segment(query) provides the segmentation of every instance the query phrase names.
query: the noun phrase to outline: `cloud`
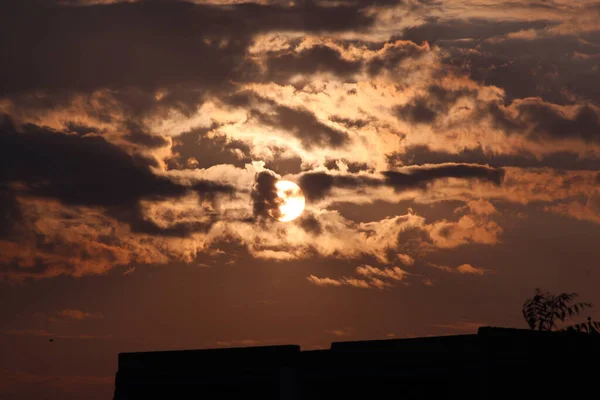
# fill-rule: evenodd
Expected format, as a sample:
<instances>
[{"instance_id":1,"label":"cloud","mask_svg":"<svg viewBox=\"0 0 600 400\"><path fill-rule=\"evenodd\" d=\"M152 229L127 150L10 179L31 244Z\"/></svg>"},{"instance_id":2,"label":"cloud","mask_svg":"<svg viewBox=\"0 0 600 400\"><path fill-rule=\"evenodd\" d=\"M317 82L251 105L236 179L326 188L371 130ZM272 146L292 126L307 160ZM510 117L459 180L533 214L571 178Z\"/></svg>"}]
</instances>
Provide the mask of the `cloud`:
<instances>
[{"instance_id":1,"label":"cloud","mask_svg":"<svg viewBox=\"0 0 600 400\"><path fill-rule=\"evenodd\" d=\"M557 140L562 140L570 138L579 138L585 142L600 142L600 108L593 105L580 105L568 107L559 107L549 103L541 101L541 99L523 99L515 102L513 106L517 113L516 121L524 123L528 125L528 135L535 139L549 138Z\"/></svg>"},{"instance_id":2,"label":"cloud","mask_svg":"<svg viewBox=\"0 0 600 400\"><path fill-rule=\"evenodd\" d=\"M489 213L490 205L478 196L483 195L496 199L503 199L521 204L532 202L548 202L589 192L589 185L595 185L596 172L558 173L546 170L528 171L508 169L504 184L499 187L494 185L481 187L456 182L439 186L436 182L421 199L411 194L409 198L435 202L437 197L464 201L469 205L458 209L458 220L434 219L428 221L423 217L411 214L364 223L356 223L346 219L333 210L316 210L309 204L306 214L320 229L308 230L303 217L287 225L284 231L277 222L268 217L259 229L248 219L252 214L249 195L223 204L220 212L226 215L235 212L236 217L216 222L207 233L200 232L182 240L170 240L160 236L151 237L132 233L127 226L105 215L99 210L63 205L46 201L22 198L18 202L27 211L26 222L33 218L40 219L41 223L28 222L19 226L38 235L18 242L2 242L3 275L15 278L55 276L65 274L78 276L103 273L116 266L137 263L165 263L173 259L192 262L199 252L210 252L211 246L224 239L233 240L246 248L253 257L281 260L308 259L316 255L348 259L365 255L375 256L382 263L391 263L390 253L404 252L434 251L438 248L451 248L471 244L498 244L503 230L495 220L499 213ZM250 188L259 168L240 169L220 167L194 172L195 177L207 177L218 182L230 182L240 188ZM197 211L196 200L190 197L189 205L181 199L176 203L156 203L156 209L147 210L143 207L144 213L162 224L161 214L168 212L172 217L195 220L203 218ZM378 198L382 193L372 192L369 199ZM407 238L408 232L415 232L415 240ZM396 201L387 194L382 199ZM351 197L341 196L346 201L354 201ZM469 200L474 192L477 199Z\"/></svg>"},{"instance_id":3,"label":"cloud","mask_svg":"<svg viewBox=\"0 0 600 400\"><path fill-rule=\"evenodd\" d=\"M482 276L490 271L485 269L475 267L469 264L463 264L455 268L453 268L443 265L438 265L433 263L429 263L429 265L437 269L445 272L462 274L469 275L473 275Z\"/></svg>"},{"instance_id":4,"label":"cloud","mask_svg":"<svg viewBox=\"0 0 600 400\"><path fill-rule=\"evenodd\" d=\"M360 266L356 268L356 272L360 275L368 277L378 276L398 281L405 279L408 273L396 266L389 268L382 269L378 268L365 264Z\"/></svg>"},{"instance_id":5,"label":"cloud","mask_svg":"<svg viewBox=\"0 0 600 400\"><path fill-rule=\"evenodd\" d=\"M389 288L395 286L388 280L397 281L401 281L405 279L408 273L396 266L391 268L379 268L364 264L356 268L356 273L361 277L344 277L336 279L325 277L321 278L314 275L310 275L307 280L315 285L324 287L331 286L349 286L366 289L372 288L381 290L382 289ZM379 278L387 279L385 281Z\"/></svg>"},{"instance_id":6,"label":"cloud","mask_svg":"<svg viewBox=\"0 0 600 400\"><path fill-rule=\"evenodd\" d=\"M204 128L193 129L188 132L184 132L173 138L172 154L166 159L166 163L169 169L177 169L181 170L190 169L200 169L209 168L215 165L223 164L232 165L239 168L244 168L245 165L251 163L250 152L250 147L246 144L238 140L229 140L225 137L211 134L219 126L214 125Z\"/></svg>"},{"instance_id":7,"label":"cloud","mask_svg":"<svg viewBox=\"0 0 600 400\"><path fill-rule=\"evenodd\" d=\"M156 148L165 147L169 145L170 143L168 139L164 137L156 135L146 133L137 129L123 136L123 138L135 144L141 145L147 148Z\"/></svg>"},{"instance_id":8,"label":"cloud","mask_svg":"<svg viewBox=\"0 0 600 400\"><path fill-rule=\"evenodd\" d=\"M455 211L455 213L463 212L469 209L473 214L478 215L487 216L500 213L499 212L492 203L486 200L482 199L472 200L468 202L465 206L457 208Z\"/></svg>"},{"instance_id":9,"label":"cloud","mask_svg":"<svg viewBox=\"0 0 600 400\"><path fill-rule=\"evenodd\" d=\"M310 275L307 279L310 282L318 286L324 287L331 286L339 287L340 286L351 286L357 288L367 289L371 288L382 289L388 286L380 280L378 279L371 280L370 282L366 280L349 277L344 277L340 279L334 279L326 277L321 278L314 275Z\"/></svg>"},{"instance_id":10,"label":"cloud","mask_svg":"<svg viewBox=\"0 0 600 400\"><path fill-rule=\"evenodd\" d=\"M166 2L152 2L140 1L132 4L120 3L82 7L32 6L10 6L0 19L0 37L13 39L3 41L3 46L13 61L0 66L0 94L40 90L85 90L110 87L119 88L129 86L156 89L169 85L192 84L208 89L216 89L239 76L239 67L244 65L244 53L253 34L268 31L332 32L365 28L374 22L358 5L301 5L289 7L278 4L231 4L221 7L210 4L194 4L182 1ZM52 26L68 26L77 31L77 35L58 29L45 29ZM112 26L110 31L100 33L97 27ZM153 30L148 30L148 21L152 21Z\"/></svg>"},{"instance_id":11,"label":"cloud","mask_svg":"<svg viewBox=\"0 0 600 400\"><path fill-rule=\"evenodd\" d=\"M22 222L22 216L20 207L17 199L15 190L9 187L4 187L0 186L0 239L9 237L14 234L20 222Z\"/></svg>"},{"instance_id":12,"label":"cloud","mask_svg":"<svg viewBox=\"0 0 600 400\"><path fill-rule=\"evenodd\" d=\"M337 129L326 122L321 120L310 110L300 106L294 107L278 104L274 101L251 92L242 92L227 98L225 102L234 107L241 107L248 112L248 119L264 129L270 127L283 133L287 133L299 139L301 145L308 150L321 146L336 148L348 144L349 140L348 134L342 130Z\"/></svg>"},{"instance_id":13,"label":"cloud","mask_svg":"<svg viewBox=\"0 0 600 400\"><path fill-rule=\"evenodd\" d=\"M324 45L320 44L307 48L303 48L299 51L295 51L291 49L279 52L271 56L266 59L266 65L267 71L265 80L273 80L278 82L287 83L289 79L299 74L310 75L322 72L330 72L340 77L347 77L359 72L362 66L360 62L356 60L348 60L342 57L341 53L337 49Z\"/></svg>"},{"instance_id":14,"label":"cloud","mask_svg":"<svg viewBox=\"0 0 600 400\"><path fill-rule=\"evenodd\" d=\"M364 190L370 187L377 187L386 186L398 191L414 188L423 187L429 182L439 179L449 178L478 179L498 184L502 182L504 175L504 170L481 165L465 164L443 164L439 165L412 166L404 168L398 171L383 171L381 176L361 174L334 175L323 172L310 172L301 175L299 182L307 198L311 200L318 200L323 198L334 188L348 188L360 190Z\"/></svg>"},{"instance_id":15,"label":"cloud","mask_svg":"<svg viewBox=\"0 0 600 400\"><path fill-rule=\"evenodd\" d=\"M403 188L415 186L437 179L450 178L459 178L466 179L473 178L491 182L498 185L502 182L505 173L502 169L490 167L485 165L461 164L443 164L439 165L431 165L408 167L400 171L385 171L383 173L386 178L386 184L395 188L395 190L402 190Z\"/></svg>"},{"instance_id":16,"label":"cloud","mask_svg":"<svg viewBox=\"0 0 600 400\"><path fill-rule=\"evenodd\" d=\"M62 318L78 320L93 319L103 318L103 315L100 313L91 313L76 309L65 309L58 312L57 315Z\"/></svg>"},{"instance_id":17,"label":"cloud","mask_svg":"<svg viewBox=\"0 0 600 400\"><path fill-rule=\"evenodd\" d=\"M279 206L282 204L282 200L277 193L276 183L279 181L279 177L275 174L269 171L262 171L257 174L255 183L252 194L254 215L257 217L267 218L271 214L275 219L279 218L280 214Z\"/></svg>"},{"instance_id":18,"label":"cloud","mask_svg":"<svg viewBox=\"0 0 600 400\"><path fill-rule=\"evenodd\" d=\"M434 245L443 248L452 248L469 243L490 245L499 243L503 228L496 222L489 218L498 212L492 204L484 200L481 199L469 201L466 205L455 210L456 213L467 213L459 218L458 221L450 221L443 219L433 222L426 227L427 232Z\"/></svg>"},{"instance_id":19,"label":"cloud","mask_svg":"<svg viewBox=\"0 0 600 400\"><path fill-rule=\"evenodd\" d=\"M19 233L5 240L0 240L0 278L16 279L53 277L65 274L75 276L105 273L115 266L126 265L132 262L151 263L149 262L163 263L168 260L167 254L174 254L180 253L169 238L160 238L151 236L132 234L128 226L104 215L101 210L79 207L67 207L55 201L32 199L21 199L22 208L27 211L22 222L19 226Z\"/></svg>"},{"instance_id":20,"label":"cloud","mask_svg":"<svg viewBox=\"0 0 600 400\"><path fill-rule=\"evenodd\" d=\"M564 151L559 149L537 156L530 152L515 150L514 154L497 153L479 146L453 151L436 151L427 146L415 146L406 149L403 154L390 154L389 159L390 166L394 166L399 162L410 164L439 163L450 163L488 164L492 166L510 166L524 168L539 168L546 167L559 169L580 170L600 169L600 159L582 157L575 151Z\"/></svg>"},{"instance_id":21,"label":"cloud","mask_svg":"<svg viewBox=\"0 0 600 400\"><path fill-rule=\"evenodd\" d=\"M318 235L323 233L322 226L321 224L315 215L308 212L305 212L299 219L299 223L302 228L307 232L312 233Z\"/></svg>"},{"instance_id":22,"label":"cloud","mask_svg":"<svg viewBox=\"0 0 600 400\"><path fill-rule=\"evenodd\" d=\"M416 124L422 123L427 124L432 124L439 115L444 115L462 99L477 96L477 89L466 87L456 89L452 88L446 88L442 86L433 84L426 89L426 95L416 96L409 103L396 107L396 115L400 118Z\"/></svg>"},{"instance_id":23,"label":"cloud","mask_svg":"<svg viewBox=\"0 0 600 400\"><path fill-rule=\"evenodd\" d=\"M530 20L526 21L489 18L440 18L434 19L432 18L419 25L406 29L403 34L403 38L419 43L426 41L430 43L437 43L443 41L466 39L478 40L485 39L508 33L521 31L526 29L537 28L544 28L554 23L546 19ZM505 10L512 7L508 4L504 4Z\"/></svg>"},{"instance_id":24,"label":"cloud","mask_svg":"<svg viewBox=\"0 0 600 400\"><path fill-rule=\"evenodd\" d=\"M343 284L342 282L331 278L323 277L325 278L320 278L314 275L310 275L307 279L308 279L308 281L318 286L342 286Z\"/></svg>"},{"instance_id":25,"label":"cloud","mask_svg":"<svg viewBox=\"0 0 600 400\"><path fill-rule=\"evenodd\" d=\"M486 271L487 270L481 269L479 269L474 267L469 264L463 264L457 267L457 271L462 274L480 275L484 275Z\"/></svg>"},{"instance_id":26,"label":"cloud","mask_svg":"<svg viewBox=\"0 0 600 400\"><path fill-rule=\"evenodd\" d=\"M342 282L343 282L343 284L358 288L362 288L367 289L371 287L371 285L366 281L361 279L351 278L344 278ZM376 284L372 286L375 287L379 288Z\"/></svg>"},{"instance_id":27,"label":"cloud","mask_svg":"<svg viewBox=\"0 0 600 400\"><path fill-rule=\"evenodd\" d=\"M406 41L396 40L396 41L385 43L383 47L370 58L366 64L366 68L369 75L376 75L384 71L389 71L394 69L405 60L413 58L417 58L429 52L430 48L429 43L423 43L422 46L411 41Z\"/></svg>"},{"instance_id":28,"label":"cloud","mask_svg":"<svg viewBox=\"0 0 600 400\"><path fill-rule=\"evenodd\" d=\"M233 193L233 188L221 184L200 180L184 185L152 172L152 161L130 154L101 137L72 135L33 125L25 125L22 132L18 132L8 117L0 126L0 155L2 170L0 174L0 183L4 185L17 184L26 185L24 189L28 196L57 199L65 205L99 207L107 208L111 216L129 224L133 231L154 234L182 236L194 231L206 229L210 223L196 223L180 224L167 228L163 228L142 217L139 202L143 199L157 200L182 197L191 192L211 201L217 193Z\"/></svg>"},{"instance_id":29,"label":"cloud","mask_svg":"<svg viewBox=\"0 0 600 400\"><path fill-rule=\"evenodd\" d=\"M370 285L378 289L382 289L393 286L393 285L380 279L376 278L373 277L369 282Z\"/></svg>"},{"instance_id":30,"label":"cloud","mask_svg":"<svg viewBox=\"0 0 600 400\"><path fill-rule=\"evenodd\" d=\"M547 205L545 208L546 211L552 212L580 220L589 221L600 224L600 190L594 190L587 193L587 196L580 198L582 199L564 201L553 205Z\"/></svg>"},{"instance_id":31,"label":"cloud","mask_svg":"<svg viewBox=\"0 0 600 400\"><path fill-rule=\"evenodd\" d=\"M244 247L251 257L281 261L322 257L351 260L365 255L384 265L378 272L334 281L346 286L381 288L396 281L386 275L397 261L410 267L422 253L476 244L498 245L506 228L498 205L508 203L598 223L597 184L600 155L597 65L597 8L589 2L554 1L543 6L524 2L396 2L268 1L122 2L81 0L66 7L56 2L25 1L1 6L0 36L8 61L0 66L0 276L18 279L105 273L115 267L178 261L193 262L200 252L209 255L222 240ZM308 200L304 216L284 227L266 216L278 208L273 184L280 178L299 182ZM423 216L394 210L384 218L377 207L411 201L425 209ZM442 215L424 206L451 202L455 214ZM350 204L362 206L361 217L356 220L342 210ZM98 26L112 26L107 33Z\"/></svg>"},{"instance_id":32,"label":"cloud","mask_svg":"<svg viewBox=\"0 0 600 400\"><path fill-rule=\"evenodd\" d=\"M405 254L398 253L396 256L404 265L410 266L414 265L415 261L414 258L409 255Z\"/></svg>"},{"instance_id":33,"label":"cloud","mask_svg":"<svg viewBox=\"0 0 600 400\"><path fill-rule=\"evenodd\" d=\"M341 329L337 329L333 330L329 330L325 331L325 332L337 337L345 337L349 335L349 333L347 330Z\"/></svg>"}]
</instances>

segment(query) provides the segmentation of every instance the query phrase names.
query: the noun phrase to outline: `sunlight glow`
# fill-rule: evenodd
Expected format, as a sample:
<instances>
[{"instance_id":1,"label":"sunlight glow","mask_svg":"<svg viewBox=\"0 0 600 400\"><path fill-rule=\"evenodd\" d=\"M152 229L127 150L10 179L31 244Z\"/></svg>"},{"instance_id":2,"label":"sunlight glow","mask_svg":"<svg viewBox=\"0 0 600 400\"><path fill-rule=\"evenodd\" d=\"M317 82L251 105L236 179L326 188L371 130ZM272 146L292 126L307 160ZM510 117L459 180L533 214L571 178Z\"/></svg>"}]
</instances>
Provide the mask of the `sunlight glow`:
<instances>
[{"instance_id":1,"label":"sunlight glow","mask_svg":"<svg viewBox=\"0 0 600 400\"><path fill-rule=\"evenodd\" d=\"M275 217L280 221L289 222L301 215L305 207L305 198L299 186L291 181L279 181L276 183L277 193L278 197L283 201L279 206L279 211L280 215Z\"/></svg>"}]
</instances>

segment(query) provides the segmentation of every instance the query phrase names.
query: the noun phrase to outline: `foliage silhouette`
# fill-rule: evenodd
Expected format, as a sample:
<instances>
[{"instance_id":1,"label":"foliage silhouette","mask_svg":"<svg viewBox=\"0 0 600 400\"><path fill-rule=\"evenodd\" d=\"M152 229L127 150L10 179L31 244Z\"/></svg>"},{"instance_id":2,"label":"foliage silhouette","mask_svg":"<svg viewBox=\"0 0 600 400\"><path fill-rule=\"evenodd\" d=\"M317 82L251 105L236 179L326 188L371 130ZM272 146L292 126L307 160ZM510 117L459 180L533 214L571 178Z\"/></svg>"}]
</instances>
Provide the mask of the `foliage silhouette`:
<instances>
[{"instance_id":1,"label":"foliage silhouette","mask_svg":"<svg viewBox=\"0 0 600 400\"><path fill-rule=\"evenodd\" d=\"M545 331L551 331L558 330L557 321L563 322L567 319L580 314L584 309L592 307L592 304L587 302L574 302L578 297L578 293L565 293L555 294L537 289L533 298L527 299L523 305L522 310L523 316L532 330ZM596 321L592 321L588 317L588 322L572 325L564 329L590 333L597 333L600 328L600 322Z\"/></svg>"},{"instance_id":2,"label":"foliage silhouette","mask_svg":"<svg viewBox=\"0 0 600 400\"><path fill-rule=\"evenodd\" d=\"M591 317L588 317L586 322L581 323L570 326L566 329L590 334L599 335L600 333L600 321L592 321Z\"/></svg>"}]
</instances>

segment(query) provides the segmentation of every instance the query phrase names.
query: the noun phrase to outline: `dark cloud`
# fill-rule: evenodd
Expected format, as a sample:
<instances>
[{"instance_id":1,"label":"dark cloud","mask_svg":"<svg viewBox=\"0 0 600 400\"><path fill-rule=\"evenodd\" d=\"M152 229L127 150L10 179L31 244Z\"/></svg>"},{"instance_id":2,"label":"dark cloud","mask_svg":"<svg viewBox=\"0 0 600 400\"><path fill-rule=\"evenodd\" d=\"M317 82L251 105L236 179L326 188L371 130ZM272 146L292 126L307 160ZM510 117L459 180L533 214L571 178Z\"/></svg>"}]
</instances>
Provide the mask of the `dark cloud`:
<instances>
[{"instance_id":1,"label":"dark cloud","mask_svg":"<svg viewBox=\"0 0 600 400\"><path fill-rule=\"evenodd\" d=\"M255 217L263 219L268 217L270 215L277 219L280 215L279 207L282 201L278 196L275 185L279 179L272 173L268 171L264 171L257 174L251 197L253 202L253 212Z\"/></svg>"},{"instance_id":2,"label":"dark cloud","mask_svg":"<svg viewBox=\"0 0 600 400\"><path fill-rule=\"evenodd\" d=\"M353 173L357 173L361 171L368 171L373 172L374 168L370 167L365 163L353 162L346 159L337 160L335 159L331 159L326 161L325 165L328 169L333 170L340 170L338 163L340 160L347 168L348 172Z\"/></svg>"},{"instance_id":3,"label":"dark cloud","mask_svg":"<svg viewBox=\"0 0 600 400\"><path fill-rule=\"evenodd\" d=\"M513 32L530 29L542 29L556 24L556 22L544 20L518 21L504 20L493 20L478 18L445 20L435 17L429 17L426 23L408 28L400 38L418 43L426 41L432 44L437 44L443 46L443 41L463 39L471 39L478 41Z\"/></svg>"},{"instance_id":4,"label":"dark cloud","mask_svg":"<svg viewBox=\"0 0 600 400\"><path fill-rule=\"evenodd\" d=\"M393 187L395 190L400 191L406 188L420 186L426 183L437 179L452 178L479 179L497 184L502 182L505 173L503 169L481 165L467 164L443 164L424 167L408 167L408 172L400 171L388 171L382 172L386 179L386 185Z\"/></svg>"},{"instance_id":5,"label":"dark cloud","mask_svg":"<svg viewBox=\"0 0 600 400\"><path fill-rule=\"evenodd\" d=\"M577 105L572 112L555 104L544 101L540 98L519 99L505 107L500 101L484 102L477 102L471 113L473 119L490 121L494 128L504 131L507 135L518 134L527 135L529 139L538 141L576 138L588 143L600 141L600 113L597 107L590 103L585 103ZM472 99L477 97L477 91L469 89L449 90L437 85L431 85L426 94L418 96L406 104L396 107L395 111L398 118L412 123L431 124L441 115L446 115L450 110L461 98L466 97Z\"/></svg>"},{"instance_id":6,"label":"dark cloud","mask_svg":"<svg viewBox=\"0 0 600 400\"><path fill-rule=\"evenodd\" d=\"M477 90L473 89L462 88L453 90L437 85L432 85L427 88L430 98L437 103L447 105L456 103L460 99L464 97L473 97L477 95Z\"/></svg>"},{"instance_id":7,"label":"dark cloud","mask_svg":"<svg viewBox=\"0 0 600 400\"><path fill-rule=\"evenodd\" d=\"M518 119L528 124L532 130L531 135L534 139L540 139L545 138L558 139L579 138L586 142L600 142L600 116L595 108L588 105L584 105L578 108L574 116L571 118L550 104L537 101L525 101L518 104L516 107L519 113Z\"/></svg>"},{"instance_id":8,"label":"dark cloud","mask_svg":"<svg viewBox=\"0 0 600 400\"><path fill-rule=\"evenodd\" d=\"M312 172L303 174L300 178L299 184L308 200L316 200L321 199L327 196L332 188L336 187L345 188L353 188L358 189L383 185L383 181L381 180L365 176L351 175L333 175L323 172Z\"/></svg>"},{"instance_id":9,"label":"dark cloud","mask_svg":"<svg viewBox=\"0 0 600 400\"><path fill-rule=\"evenodd\" d=\"M437 112L428 104L425 98L420 97L413 100L405 105L399 106L396 109L396 113L400 119L415 123L429 124L434 121L437 116Z\"/></svg>"},{"instance_id":10,"label":"dark cloud","mask_svg":"<svg viewBox=\"0 0 600 400\"><path fill-rule=\"evenodd\" d=\"M349 139L345 132L335 129L321 122L312 112L307 109L299 108L294 108L278 105L274 107L275 114L265 114L258 111L254 110L253 114L261 123L286 130L298 138L302 142L303 146L310 149L319 146L340 147L348 143Z\"/></svg>"},{"instance_id":11,"label":"dark cloud","mask_svg":"<svg viewBox=\"0 0 600 400\"><path fill-rule=\"evenodd\" d=\"M197 232L207 232L219 218L216 214L211 214L207 216L207 220L199 221L193 221L179 222L174 220L174 216L168 214L165 220L170 224L167 226L160 225L148 219L138 207L132 210L115 210L111 213L128 222L133 232L138 232L151 235L179 237L186 237Z\"/></svg>"},{"instance_id":12,"label":"dark cloud","mask_svg":"<svg viewBox=\"0 0 600 400\"><path fill-rule=\"evenodd\" d=\"M313 214L309 214L305 212L304 215L298 218L298 224L307 232L312 234L317 235L321 234L322 230L321 224L318 220Z\"/></svg>"},{"instance_id":13,"label":"dark cloud","mask_svg":"<svg viewBox=\"0 0 600 400\"><path fill-rule=\"evenodd\" d=\"M334 147L342 147L350 141L347 133L329 126L322 122L309 110L305 108L294 108L277 104L272 100L264 98L250 92L243 92L230 96L225 99L226 103L236 107L242 107L249 110L252 117L254 118L261 124L284 130L290 133L299 139L304 147L308 149L321 146ZM269 112L264 112L258 109L255 105L266 105L272 108Z\"/></svg>"},{"instance_id":14,"label":"dark cloud","mask_svg":"<svg viewBox=\"0 0 600 400\"><path fill-rule=\"evenodd\" d=\"M164 137L152 134L145 132L137 126L133 126L129 133L125 134L123 138L128 141L146 148L158 148L165 147L170 144L170 141Z\"/></svg>"},{"instance_id":15,"label":"dark cloud","mask_svg":"<svg viewBox=\"0 0 600 400\"><path fill-rule=\"evenodd\" d=\"M0 46L3 50L3 61L0 67L0 95L37 90L89 90L97 88L116 88L139 87L154 89L176 84L199 84L204 89L217 88L238 76L240 66L245 66L243 58L253 34L266 31L304 31L319 32L361 29L370 25L373 21L358 5L320 6L312 3L291 7L279 5L237 4L224 7L177 2L145 2L121 3L83 7L33 6L5 6L0 13Z\"/></svg>"},{"instance_id":16,"label":"dark cloud","mask_svg":"<svg viewBox=\"0 0 600 400\"><path fill-rule=\"evenodd\" d=\"M144 222L138 204L141 199L156 200L179 197L191 192L195 192L205 199L213 199L216 193L230 193L234 190L230 187L200 180L188 186L176 183L167 178L156 175L149 169L148 161L143 158L133 156L109 143L103 137L70 135L33 125L22 126L22 132L18 132L7 117L0 127L0 185L18 183L27 185L24 195L54 198L68 205L104 207L109 210L110 214L130 224L135 231L151 233L160 233L158 227L151 228L148 222ZM164 234L176 234L170 228Z\"/></svg>"},{"instance_id":17,"label":"dark cloud","mask_svg":"<svg viewBox=\"0 0 600 400\"><path fill-rule=\"evenodd\" d=\"M0 186L0 238L4 238L11 237L15 232L18 225L22 220L21 210L14 190L8 187Z\"/></svg>"},{"instance_id":18,"label":"dark cloud","mask_svg":"<svg viewBox=\"0 0 600 400\"><path fill-rule=\"evenodd\" d=\"M598 143L600 139L600 114L597 107L590 104L579 104L572 110L559 107L554 104L546 102L539 98L529 98L516 101L508 107L502 107L496 103L492 103L481 106L474 110L473 117L477 119L489 119L495 128L503 130L507 134L522 134L533 140L538 141L574 139L578 139L588 143Z\"/></svg>"},{"instance_id":19,"label":"dark cloud","mask_svg":"<svg viewBox=\"0 0 600 400\"><path fill-rule=\"evenodd\" d=\"M398 243L399 245L398 250L407 253L418 253L422 247L424 242L425 243L431 242L429 236L427 232L417 227L409 227L408 229L400 231L398 234Z\"/></svg>"},{"instance_id":20,"label":"dark cloud","mask_svg":"<svg viewBox=\"0 0 600 400\"><path fill-rule=\"evenodd\" d=\"M391 70L397 67L405 59L417 57L429 51L429 46L420 46L415 43L408 41L404 41L402 42L391 43L386 47L384 47L382 54L378 55L368 62L366 66L367 72L371 75L376 75L383 70Z\"/></svg>"},{"instance_id":21,"label":"dark cloud","mask_svg":"<svg viewBox=\"0 0 600 400\"><path fill-rule=\"evenodd\" d=\"M486 119L490 120L493 127L503 131L507 134L511 134L523 131L524 125L519 121L514 119L506 113L506 110L497 101L485 104L479 104L478 106L474 111L473 116L475 119L482 120Z\"/></svg>"},{"instance_id":22,"label":"dark cloud","mask_svg":"<svg viewBox=\"0 0 600 400\"><path fill-rule=\"evenodd\" d=\"M300 178L300 185L307 199L316 200L326 197L332 188L348 188L362 190L366 190L371 187L389 186L398 191L416 187L424 187L428 183L437 179L452 178L478 179L491 182L495 184L500 184L504 177L504 170L483 165L465 164L443 164L436 165L408 167L400 171L386 171L382 172L383 180L367 176L355 175L333 175L323 172L305 173Z\"/></svg>"},{"instance_id":23,"label":"dark cloud","mask_svg":"<svg viewBox=\"0 0 600 400\"><path fill-rule=\"evenodd\" d=\"M342 3L348 5L352 5L361 7L378 6L395 6L402 5L406 4L406 0L340 0L300 0L300 3L312 3L324 5L333 5ZM434 3L430 0L419 0L419 2L424 3ZM285 2L287 0L281 0L281 2Z\"/></svg>"},{"instance_id":24,"label":"dark cloud","mask_svg":"<svg viewBox=\"0 0 600 400\"><path fill-rule=\"evenodd\" d=\"M280 175L293 174L297 174L301 172L305 169L302 164L302 159L299 157L287 157L276 155L273 160L268 161L265 163L265 167L270 170L277 171ZM274 153L277 154L277 152Z\"/></svg>"},{"instance_id":25,"label":"dark cloud","mask_svg":"<svg viewBox=\"0 0 600 400\"><path fill-rule=\"evenodd\" d=\"M268 58L266 63L268 71L267 80L286 81L292 76L299 74L305 74L309 75L319 72L330 72L341 77L347 77L360 71L362 66L361 62L344 60L338 51L327 46L317 45L297 53L292 51L287 51L281 54Z\"/></svg>"},{"instance_id":26,"label":"dark cloud","mask_svg":"<svg viewBox=\"0 0 600 400\"><path fill-rule=\"evenodd\" d=\"M497 154L486 152L480 147L469 149L464 149L456 153L451 153L433 150L426 146L414 146L406 149L405 153L396 153L388 155L388 160L390 167L394 168L398 166L415 164L419 165L424 164L458 163L479 164L486 164L495 167L511 166L525 168L548 167L559 169L592 170L600 169L600 159L588 158L582 158L576 153L566 151L553 153L546 155L541 158L529 153L509 154Z\"/></svg>"},{"instance_id":27,"label":"dark cloud","mask_svg":"<svg viewBox=\"0 0 600 400\"><path fill-rule=\"evenodd\" d=\"M558 104L572 104L575 97L597 102L600 101L600 81L596 79L598 59L598 46L600 42L600 33L596 32L578 34L569 32L549 34L538 23L523 37L500 36L481 41L446 41L440 40L437 44L447 50L444 62L455 67L475 81L503 88L506 94L505 101L510 102L517 98L536 97ZM511 32L518 33L519 29Z\"/></svg>"},{"instance_id":28,"label":"dark cloud","mask_svg":"<svg viewBox=\"0 0 600 400\"><path fill-rule=\"evenodd\" d=\"M359 129L364 127L368 125L370 121L363 119L352 119L335 116L328 117L330 121L341 124L342 125L349 129Z\"/></svg>"},{"instance_id":29,"label":"dark cloud","mask_svg":"<svg viewBox=\"0 0 600 400\"><path fill-rule=\"evenodd\" d=\"M73 122L70 121L64 124L67 131L81 135L84 135L92 133L97 133L98 129L94 127L91 127L86 125Z\"/></svg>"},{"instance_id":30,"label":"dark cloud","mask_svg":"<svg viewBox=\"0 0 600 400\"><path fill-rule=\"evenodd\" d=\"M241 168L247 163L252 161L249 156L250 150L249 145L237 140L230 140L223 136L219 136L207 137L212 130L219 128L216 124L207 128L196 129L182 134L173 139L173 151L175 155L166 162L169 168L175 169L198 168L208 168L215 165L222 164L229 164Z\"/></svg>"},{"instance_id":31,"label":"dark cloud","mask_svg":"<svg viewBox=\"0 0 600 400\"><path fill-rule=\"evenodd\" d=\"M428 94L414 98L408 103L404 105L396 107L396 114L400 119L415 123L431 124L439 114L447 113L450 108L462 97L471 97L476 96L476 91L467 89L451 90L445 88L438 85L431 85L428 89Z\"/></svg>"}]
</instances>

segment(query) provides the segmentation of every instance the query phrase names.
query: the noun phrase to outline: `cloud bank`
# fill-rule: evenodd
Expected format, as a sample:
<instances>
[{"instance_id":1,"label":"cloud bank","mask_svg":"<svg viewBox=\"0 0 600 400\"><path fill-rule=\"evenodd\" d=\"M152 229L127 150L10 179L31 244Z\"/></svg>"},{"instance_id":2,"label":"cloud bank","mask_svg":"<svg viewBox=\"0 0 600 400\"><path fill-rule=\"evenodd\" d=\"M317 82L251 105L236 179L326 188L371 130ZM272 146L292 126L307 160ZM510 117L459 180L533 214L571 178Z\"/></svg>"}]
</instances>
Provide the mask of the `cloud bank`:
<instances>
[{"instance_id":1,"label":"cloud bank","mask_svg":"<svg viewBox=\"0 0 600 400\"><path fill-rule=\"evenodd\" d=\"M105 274L117 266L129 271L137 265L188 262L218 253L223 243L239 245L252 258L285 261L322 257L368 264L337 279L308 275L314 285L385 289L415 279L427 280L419 270L437 252L471 246L501 246L510 206L596 223L600 222L598 171L600 167L600 82L597 78L599 34L597 3L556 1L540 7L537 2L322 1L176 1L54 1L5 3L0 13L0 42L7 60L0 68L0 277L13 280L73 275ZM279 206L273 184L281 178L298 182L308 199L303 217L284 226L267 216ZM462 274L481 275L488 271L465 263L448 269Z\"/></svg>"}]
</instances>

